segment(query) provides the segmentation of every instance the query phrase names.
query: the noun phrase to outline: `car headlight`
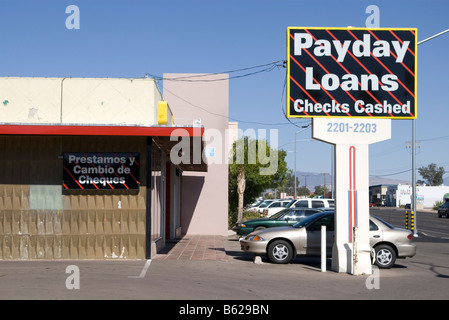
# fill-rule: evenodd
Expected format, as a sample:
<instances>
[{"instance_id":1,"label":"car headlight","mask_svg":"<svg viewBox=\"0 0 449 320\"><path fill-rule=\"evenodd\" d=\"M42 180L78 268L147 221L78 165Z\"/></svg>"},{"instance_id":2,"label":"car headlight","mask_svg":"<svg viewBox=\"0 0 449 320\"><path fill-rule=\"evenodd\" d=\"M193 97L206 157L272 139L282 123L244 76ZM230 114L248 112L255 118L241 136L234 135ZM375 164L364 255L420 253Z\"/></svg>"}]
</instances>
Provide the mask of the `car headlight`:
<instances>
[{"instance_id":1,"label":"car headlight","mask_svg":"<svg viewBox=\"0 0 449 320\"><path fill-rule=\"evenodd\" d=\"M258 235L249 235L246 239L246 240L251 241L263 241L266 239L264 239Z\"/></svg>"}]
</instances>

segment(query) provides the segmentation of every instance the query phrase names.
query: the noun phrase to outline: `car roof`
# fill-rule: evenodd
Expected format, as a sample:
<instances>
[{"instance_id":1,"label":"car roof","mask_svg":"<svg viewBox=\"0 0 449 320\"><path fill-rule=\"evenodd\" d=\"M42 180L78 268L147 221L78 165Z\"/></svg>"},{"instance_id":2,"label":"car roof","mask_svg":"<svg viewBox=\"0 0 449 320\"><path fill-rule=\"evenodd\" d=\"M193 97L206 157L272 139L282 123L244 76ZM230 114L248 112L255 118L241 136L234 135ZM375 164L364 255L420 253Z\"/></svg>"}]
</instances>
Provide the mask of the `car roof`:
<instances>
[{"instance_id":1,"label":"car roof","mask_svg":"<svg viewBox=\"0 0 449 320\"><path fill-rule=\"evenodd\" d=\"M330 211L334 211L334 208L322 207L318 208L300 207L294 207L290 208L286 208L285 210L292 210L296 211L309 210L316 210L318 212Z\"/></svg>"},{"instance_id":2,"label":"car roof","mask_svg":"<svg viewBox=\"0 0 449 320\"><path fill-rule=\"evenodd\" d=\"M332 198L299 198L301 199L297 199L297 201L306 200L335 200Z\"/></svg>"}]
</instances>

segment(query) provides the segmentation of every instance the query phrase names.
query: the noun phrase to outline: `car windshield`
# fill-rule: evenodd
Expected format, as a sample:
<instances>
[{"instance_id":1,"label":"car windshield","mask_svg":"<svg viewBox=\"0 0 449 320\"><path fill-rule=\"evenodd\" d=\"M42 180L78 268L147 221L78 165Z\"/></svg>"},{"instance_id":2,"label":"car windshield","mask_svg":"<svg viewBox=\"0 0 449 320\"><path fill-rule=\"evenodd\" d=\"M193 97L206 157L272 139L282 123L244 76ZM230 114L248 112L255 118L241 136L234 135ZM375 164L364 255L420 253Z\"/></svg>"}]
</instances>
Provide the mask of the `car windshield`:
<instances>
[{"instance_id":1,"label":"car windshield","mask_svg":"<svg viewBox=\"0 0 449 320\"><path fill-rule=\"evenodd\" d=\"M264 208L268 206L269 204L273 202L274 201L266 201L260 205L259 208Z\"/></svg>"},{"instance_id":2,"label":"car windshield","mask_svg":"<svg viewBox=\"0 0 449 320\"><path fill-rule=\"evenodd\" d=\"M284 209L274 214L269 218L273 219L279 219L281 218L292 211L291 209Z\"/></svg>"},{"instance_id":3,"label":"car windshield","mask_svg":"<svg viewBox=\"0 0 449 320\"><path fill-rule=\"evenodd\" d=\"M292 205L296 202L296 200L292 200L289 202L288 203L286 206L286 207L290 207Z\"/></svg>"},{"instance_id":4,"label":"car windshield","mask_svg":"<svg viewBox=\"0 0 449 320\"><path fill-rule=\"evenodd\" d=\"M316 213L318 214L313 214L310 216L293 225L294 228L301 228L306 227L310 224L314 222L317 218L321 217L324 213Z\"/></svg>"}]
</instances>

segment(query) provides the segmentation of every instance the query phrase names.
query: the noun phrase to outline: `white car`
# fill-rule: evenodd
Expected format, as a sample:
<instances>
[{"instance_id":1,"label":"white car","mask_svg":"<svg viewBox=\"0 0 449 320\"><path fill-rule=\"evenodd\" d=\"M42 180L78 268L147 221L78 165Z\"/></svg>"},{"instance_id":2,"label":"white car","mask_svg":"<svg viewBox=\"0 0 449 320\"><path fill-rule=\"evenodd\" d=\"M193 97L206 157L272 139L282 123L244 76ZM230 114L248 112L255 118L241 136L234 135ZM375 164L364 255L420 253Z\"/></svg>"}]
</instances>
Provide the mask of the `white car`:
<instances>
[{"instance_id":1,"label":"white car","mask_svg":"<svg viewBox=\"0 0 449 320\"><path fill-rule=\"evenodd\" d=\"M245 211L255 212L259 212L261 213L264 208L265 208L275 200L272 199L270 200L266 200L262 202L255 206L249 208Z\"/></svg>"},{"instance_id":2,"label":"white car","mask_svg":"<svg viewBox=\"0 0 449 320\"><path fill-rule=\"evenodd\" d=\"M244 211L254 211L256 207L257 207L263 203L265 201L262 199L260 200L258 200L251 204L246 207L244 207Z\"/></svg>"},{"instance_id":3,"label":"white car","mask_svg":"<svg viewBox=\"0 0 449 320\"><path fill-rule=\"evenodd\" d=\"M334 199L318 198L307 198L303 199L299 199L294 202L290 205L290 208L333 208L335 207L335 203Z\"/></svg>"},{"instance_id":4,"label":"white car","mask_svg":"<svg viewBox=\"0 0 449 320\"><path fill-rule=\"evenodd\" d=\"M284 199L282 200L277 200L268 205L267 207L263 209L262 216L265 217L269 217L278 212L285 209L290 207L294 200L290 199Z\"/></svg>"}]
</instances>

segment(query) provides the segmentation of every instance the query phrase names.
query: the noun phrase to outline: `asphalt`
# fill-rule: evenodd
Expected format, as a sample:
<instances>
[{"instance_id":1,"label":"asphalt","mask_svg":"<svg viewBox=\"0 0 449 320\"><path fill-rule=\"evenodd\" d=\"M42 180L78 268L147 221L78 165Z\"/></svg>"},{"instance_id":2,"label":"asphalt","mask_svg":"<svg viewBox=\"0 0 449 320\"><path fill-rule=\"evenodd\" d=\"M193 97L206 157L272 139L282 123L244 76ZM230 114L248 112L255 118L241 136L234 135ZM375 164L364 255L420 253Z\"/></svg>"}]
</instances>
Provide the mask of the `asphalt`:
<instances>
[{"instance_id":1,"label":"asphalt","mask_svg":"<svg viewBox=\"0 0 449 320\"><path fill-rule=\"evenodd\" d=\"M5 300L141 300L155 300L200 301L205 304L209 301L256 301L260 303L271 301L310 300L416 300L445 300L449 298L449 244L423 241L417 241L417 255L411 259L399 260L394 268L386 270L375 269L372 275L355 276L330 270L330 258L327 262L327 272L322 272L319 258L301 257L286 265L276 265L263 260L261 264L254 263L253 257L241 252L238 240L233 236L226 237L214 236L188 236L177 242L169 243L166 250L151 260L94 260L76 261L60 260L16 261L6 260L0 261L0 299Z\"/></svg>"}]
</instances>

